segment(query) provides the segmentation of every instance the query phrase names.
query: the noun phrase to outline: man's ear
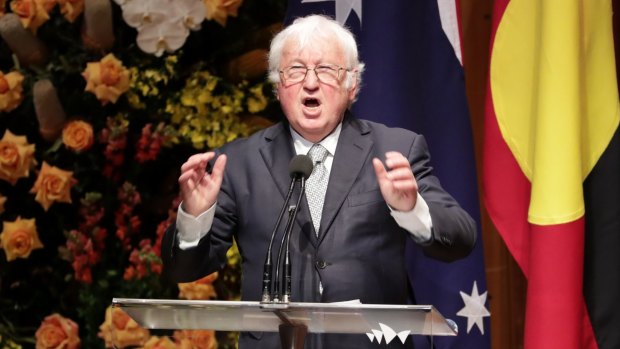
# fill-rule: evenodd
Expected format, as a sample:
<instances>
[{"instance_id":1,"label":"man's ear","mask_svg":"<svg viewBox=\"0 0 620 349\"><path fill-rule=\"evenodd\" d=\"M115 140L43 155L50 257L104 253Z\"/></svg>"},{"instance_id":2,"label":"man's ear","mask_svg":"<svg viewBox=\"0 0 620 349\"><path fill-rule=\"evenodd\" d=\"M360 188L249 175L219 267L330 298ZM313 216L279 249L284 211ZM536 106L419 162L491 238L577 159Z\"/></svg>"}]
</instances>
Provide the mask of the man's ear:
<instances>
[{"instance_id":1,"label":"man's ear","mask_svg":"<svg viewBox=\"0 0 620 349\"><path fill-rule=\"evenodd\" d=\"M357 74L358 74L357 70L354 70L354 71L350 73L349 80L350 78L349 85L350 83L349 92L349 100L351 101L355 101L358 90L358 83Z\"/></svg>"},{"instance_id":2,"label":"man's ear","mask_svg":"<svg viewBox=\"0 0 620 349\"><path fill-rule=\"evenodd\" d=\"M278 91L279 89L279 83L273 83L272 88L273 86L273 93L277 100L280 100Z\"/></svg>"}]
</instances>

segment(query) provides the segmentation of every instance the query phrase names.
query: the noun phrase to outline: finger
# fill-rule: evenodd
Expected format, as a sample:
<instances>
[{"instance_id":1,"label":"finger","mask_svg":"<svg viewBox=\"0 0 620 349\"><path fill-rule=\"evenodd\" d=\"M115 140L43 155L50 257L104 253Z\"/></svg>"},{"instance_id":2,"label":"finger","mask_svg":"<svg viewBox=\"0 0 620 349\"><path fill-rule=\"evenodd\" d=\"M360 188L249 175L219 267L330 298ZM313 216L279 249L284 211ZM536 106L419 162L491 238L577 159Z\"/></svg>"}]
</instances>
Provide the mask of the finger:
<instances>
[{"instance_id":1,"label":"finger","mask_svg":"<svg viewBox=\"0 0 620 349\"><path fill-rule=\"evenodd\" d=\"M204 169L207 163L215 156L215 152L205 152L207 153L196 154L191 156L181 167L181 172L187 171L191 169Z\"/></svg>"},{"instance_id":2,"label":"finger","mask_svg":"<svg viewBox=\"0 0 620 349\"><path fill-rule=\"evenodd\" d=\"M218 186L222 181L224 172L227 160L227 156L223 154L221 154L216 160L211 173L211 178Z\"/></svg>"},{"instance_id":3,"label":"finger","mask_svg":"<svg viewBox=\"0 0 620 349\"><path fill-rule=\"evenodd\" d=\"M392 184L394 188L395 189L401 191L413 191L417 190L417 185L414 181L408 180L406 181L393 181Z\"/></svg>"},{"instance_id":4,"label":"finger","mask_svg":"<svg viewBox=\"0 0 620 349\"><path fill-rule=\"evenodd\" d=\"M192 181L196 182L200 180L204 174L198 173L197 171L191 170L183 173L179 176L178 180L179 184L182 184L188 182L188 180L192 180Z\"/></svg>"},{"instance_id":5,"label":"finger","mask_svg":"<svg viewBox=\"0 0 620 349\"><path fill-rule=\"evenodd\" d=\"M397 152L390 152L386 153L386 165L391 169L392 169L400 167L410 167L409 161L401 154Z\"/></svg>"},{"instance_id":6,"label":"finger","mask_svg":"<svg viewBox=\"0 0 620 349\"><path fill-rule=\"evenodd\" d=\"M388 180L388 174L386 169L381 161L377 158L373 158L373 165L378 181L380 182Z\"/></svg>"},{"instance_id":7,"label":"finger","mask_svg":"<svg viewBox=\"0 0 620 349\"><path fill-rule=\"evenodd\" d=\"M413 178L413 174L410 168L408 167L397 167L389 171L387 175L390 180L410 180Z\"/></svg>"}]
</instances>

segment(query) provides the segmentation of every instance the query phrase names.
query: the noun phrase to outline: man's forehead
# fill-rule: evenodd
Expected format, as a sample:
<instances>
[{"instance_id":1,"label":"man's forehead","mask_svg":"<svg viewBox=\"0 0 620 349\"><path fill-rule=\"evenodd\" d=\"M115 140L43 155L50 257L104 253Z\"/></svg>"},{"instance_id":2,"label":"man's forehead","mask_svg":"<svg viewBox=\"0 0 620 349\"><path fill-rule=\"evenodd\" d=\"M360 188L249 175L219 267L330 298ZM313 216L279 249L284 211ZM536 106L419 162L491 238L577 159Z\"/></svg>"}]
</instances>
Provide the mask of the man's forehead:
<instances>
[{"instance_id":1,"label":"man's forehead","mask_svg":"<svg viewBox=\"0 0 620 349\"><path fill-rule=\"evenodd\" d=\"M282 51L282 57L293 58L301 57L307 55L311 55L316 57L321 56L342 56L342 49L335 40L325 39L321 39L316 41L300 43L292 39L286 42Z\"/></svg>"}]
</instances>

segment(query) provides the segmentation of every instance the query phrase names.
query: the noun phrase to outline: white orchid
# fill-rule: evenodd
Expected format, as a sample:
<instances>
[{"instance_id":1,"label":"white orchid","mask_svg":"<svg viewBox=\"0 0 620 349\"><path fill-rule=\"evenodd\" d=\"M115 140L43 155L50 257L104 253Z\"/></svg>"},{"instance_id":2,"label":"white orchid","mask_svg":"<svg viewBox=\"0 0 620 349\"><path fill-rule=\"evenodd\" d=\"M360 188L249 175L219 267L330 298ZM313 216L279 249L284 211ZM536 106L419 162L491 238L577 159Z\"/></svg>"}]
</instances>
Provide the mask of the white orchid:
<instances>
[{"instance_id":1,"label":"white orchid","mask_svg":"<svg viewBox=\"0 0 620 349\"><path fill-rule=\"evenodd\" d=\"M170 21L165 21L160 23L152 23L144 25L138 29L137 43L139 48L143 51L160 57L164 51L171 53L183 46L189 34L189 29L185 27L181 21L172 22Z\"/></svg>"},{"instance_id":2,"label":"white orchid","mask_svg":"<svg viewBox=\"0 0 620 349\"><path fill-rule=\"evenodd\" d=\"M121 6L125 22L138 30L137 45L145 52L161 56L164 51L173 52L183 46L189 34L189 30L199 30L202 22L205 18L206 10L202 0L114 0Z\"/></svg>"},{"instance_id":3,"label":"white orchid","mask_svg":"<svg viewBox=\"0 0 620 349\"><path fill-rule=\"evenodd\" d=\"M206 9L203 1L199 0L175 0L175 8L177 11L179 16L186 27L192 30L200 30L201 24L204 20L206 15Z\"/></svg>"},{"instance_id":4,"label":"white orchid","mask_svg":"<svg viewBox=\"0 0 620 349\"><path fill-rule=\"evenodd\" d=\"M160 23L168 20L171 10L170 12L171 0L128 0L122 6L123 14L123 18L128 25L135 28L139 28L144 25L154 23Z\"/></svg>"}]
</instances>

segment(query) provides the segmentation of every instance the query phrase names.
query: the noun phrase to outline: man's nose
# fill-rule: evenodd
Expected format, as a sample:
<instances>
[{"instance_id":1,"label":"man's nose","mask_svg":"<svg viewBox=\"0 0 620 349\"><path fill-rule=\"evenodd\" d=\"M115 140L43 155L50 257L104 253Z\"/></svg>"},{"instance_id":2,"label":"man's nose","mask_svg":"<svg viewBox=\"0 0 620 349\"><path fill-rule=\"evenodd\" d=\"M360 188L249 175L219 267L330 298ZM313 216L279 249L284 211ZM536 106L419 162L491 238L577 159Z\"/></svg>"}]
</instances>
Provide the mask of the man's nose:
<instances>
[{"instance_id":1,"label":"man's nose","mask_svg":"<svg viewBox=\"0 0 620 349\"><path fill-rule=\"evenodd\" d=\"M319 84L319 80L317 76L316 71L313 69L308 69L306 76L303 83L304 84L304 88L312 89L317 88Z\"/></svg>"}]
</instances>

